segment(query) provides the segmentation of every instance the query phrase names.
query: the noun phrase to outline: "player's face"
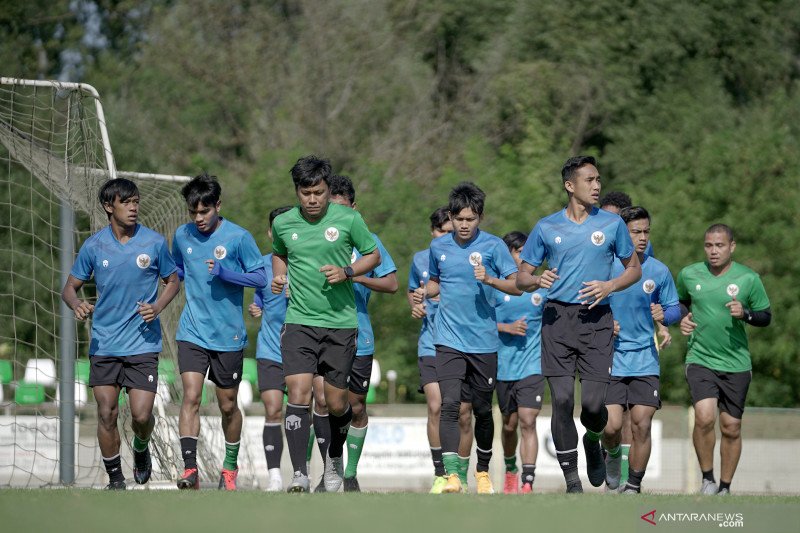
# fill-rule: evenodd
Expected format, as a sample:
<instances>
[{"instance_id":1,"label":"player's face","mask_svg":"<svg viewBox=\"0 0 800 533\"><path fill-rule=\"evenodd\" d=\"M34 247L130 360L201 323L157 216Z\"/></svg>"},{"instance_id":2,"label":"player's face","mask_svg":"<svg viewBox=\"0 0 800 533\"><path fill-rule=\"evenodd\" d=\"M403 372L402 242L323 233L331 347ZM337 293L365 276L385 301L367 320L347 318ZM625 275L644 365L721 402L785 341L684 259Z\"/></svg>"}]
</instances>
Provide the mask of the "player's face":
<instances>
[{"instance_id":1,"label":"player's face","mask_svg":"<svg viewBox=\"0 0 800 533\"><path fill-rule=\"evenodd\" d=\"M712 232L705 235L704 247L708 263L715 268L723 268L729 264L736 245L735 241L730 241L726 233L722 232Z\"/></svg>"},{"instance_id":2,"label":"player's face","mask_svg":"<svg viewBox=\"0 0 800 533\"><path fill-rule=\"evenodd\" d=\"M509 252L510 252L518 268L519 268L522 262L520 256L522 249L523 248L509 248Z\"/></svg>"},{"instance_id":3,"label":"player's face","mask_svg":"<svg viewBox=\"0 0 800 533\"><path fill-rule=\"evenodd\" d=\"M330 199L330 190L326 182L321 181L317 184L309 187L300 187L296 189L296 194L300 203L301 210L303 214L307 219L314 220L318 219L324 213Z\"/></svg>"},{"instance_id":4,"label":"player's face","mask_svg":"<svg viewBox=\"0 0 800 533\"><path fill-rule=\"evenodd\" d=\"M453 232L453 225L451 221L447 220L440 228L436 228L432 229L431 234L434 239Z\"/></svg>"},{"instance_id":5,"label":"player's face","mask_svg":"<svg viewBox=\"0 0 800 533\"><path fill-rule=\"evenodd\" d=\"M350 203L349 199L342 195L330 195L330 202L351 208L355 208L355 204Z\"/></svg>"},{"instance_id":6,"label":"player's face","mask_svg":"<svg viewBox=\"0 0 800 533\"><path fill-rule=\"evenodd\" d=\"M116 195L112 205L104 204L105 211L110 214L112 219L120 226L125 227L129 227L133 226L137 223L140 198L139 196L133 196L123 201Z\"/></svg>"},{"instance_id":7,"label":"player's face","mask_svg":"<svg viewBox=\"0 0 800 533\"><path fill-rule=\"evenodd\" d=\"M451 214L451 219L457 240L464 242L468 241L476 235L479 223L480 223L480 216L474 212L471 208L465 208L453 216Z\"/></svg>"},{"instance_id":8,"label":"player's face","mask_svg":"<svg viewBox=\"0 0 800 533\"><path fill-rule=\"evenodd\" d=\"M585 205L593 205L597 203L600 197L601 185L601 179L597 169L594 165L588 164L578 168L572 179L565 182L565 188L572 194L574 199Z\"/></svg>"},{"instance_id":9,"label":"player's face","mask_svg":"<svg viewBox=\"0 0 800 533\"><path fill-rule=\"evenodd\" d=\"M208 233L213 231L219 223L219 217L220 201L215 205L207 205L199 203L194 207L189 209L189 214L198 229L201 233Z\"/></svg>"},{"instance_id":10,"label":"player's face","mask_svg":"<svg viewBox=\"0 0 800 533\"><path fill-rule=\"evenodd\" d=\"M647 247L649 241L650 227L650 220L646 219L641 219L633 220L627 223L627 227L634 246L637 253L644 253Z\"/></svg>"}]
</instances>

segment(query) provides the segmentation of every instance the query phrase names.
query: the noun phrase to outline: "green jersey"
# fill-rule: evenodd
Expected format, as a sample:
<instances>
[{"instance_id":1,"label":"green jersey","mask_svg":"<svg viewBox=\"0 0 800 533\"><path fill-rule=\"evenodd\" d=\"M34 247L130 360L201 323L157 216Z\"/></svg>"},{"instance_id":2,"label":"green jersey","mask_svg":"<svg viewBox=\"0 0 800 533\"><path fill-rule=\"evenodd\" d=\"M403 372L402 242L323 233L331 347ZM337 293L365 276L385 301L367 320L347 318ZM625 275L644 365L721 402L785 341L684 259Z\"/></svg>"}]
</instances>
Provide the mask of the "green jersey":
<instances>
[{"instance_id":1,"label":"green jersey","mask_svg":"<svg viewBox=\"0 0 800 533\"><path fill-rule=\"evenodd\" d=\"M338 329L357 328L357 316L353 284L351 279L331 286L320 269L323 265L333 265L343 267L350 265L354 248L363 255L373 252L378 246L358 211L330 202L324 216L316 222L310 222L303 217L298 206L276 217L273 222L273 253L288 258L288 275L290 294L285 323Z\"/></svg>"},{"instance_id":2,"label":"green jersey","mask_svg":"<svg viewBox=\"0 0 800 533\"><path fill-rule=\"evenodd\" d=\"M705 262L689 265L681 271L677 279L677 289L679 300L684 301L690 300L693 320L697 325L689 340L686 363L694 363L720 372L740 372L749 371L752 367L744 321L730 316L730 309L724 306L735 297L747 310L760 311L769 308L770 304L760 277L751 269L734 261L723 275L714 276Z\"/></svg>"}]
</instances>

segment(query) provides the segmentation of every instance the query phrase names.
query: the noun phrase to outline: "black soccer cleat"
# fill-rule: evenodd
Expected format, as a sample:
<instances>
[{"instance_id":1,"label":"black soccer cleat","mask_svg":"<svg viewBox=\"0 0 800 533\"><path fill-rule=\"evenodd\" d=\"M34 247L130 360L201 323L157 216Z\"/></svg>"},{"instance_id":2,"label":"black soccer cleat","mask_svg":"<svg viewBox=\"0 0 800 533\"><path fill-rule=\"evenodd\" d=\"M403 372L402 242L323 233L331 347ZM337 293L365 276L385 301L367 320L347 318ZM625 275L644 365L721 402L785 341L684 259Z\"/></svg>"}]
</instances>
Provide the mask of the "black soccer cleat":
<instances>
[{"instance_id":1,"label":"black soccer cleat","mask_svg":"<svg viewBox=\"0 0 800 533\"><path fill-rule=\"evenodd\" d=\"M319 482L315 489L314 488L314 493L323 493L327 492L324 482L324 477L321 477Z\"/></svg>"},{"instance_id":2,"label":"black soccer cleat","mask_svg":"<svg viewBox=\"0 0 800 533\"><path fill-rule=\"evenodd\" d=\"M354 478L350 478L344 477L343 488L344 492L361 492L361 490L357 478L353 477Z\"/></svg>"},{"instance_id":3,"label":"black soccer cleat","mask_svg":"<svg viewBox=\"0 0 800 533\"><path fill-rule=\"evenodd\" d=\"M182 477L177 481L177 487L182 490L199 490L200 485L199 480L199 474L197 468L186 468L184 472Z\"/></svg>"},{"instance_id":4,"label":"black soccer cleat","mask_svg":"<svg viewBox=\"0 0 800 533\"><path fill-rule=\"evenodd\" d=\"M148 482L152 473L152 463L149 448L142 452L134 451L134 463L133 476L136 483L142 485Z\"/></svg>"},{"instance_id":5,"label":"black soccer cleat","mask_svg":"<svg viewBox=\"0 0 800 533\"><path fill-rule=\"evenodd\" d=\"M583 493L582 482L578 479L579 480L572 481L567 483L566 493Z\"/></svg>"},{"instance_id":6,"label":"black soccer cleat","mask_svg":"<svg viewBox=\"0 0 800 533\"><path fill-rule=\"evenodd\" d=\"M605 482L606 474L606 468L601 449L600 443L593 441L588 438L588 434L584 434L583 439L583 444L586 456L587 466L587 475L592 486L599 487Z\"/></svg>"},{"instance_id":7,"label":"black soccer cleat","mask_svg":"<svg viewBox=\"0 0 800 533\"><path fill-rule=\"evenodd\" d=\"M105 488L105 490L126 490L127 488L126 484L124 480L119 480L121 481L110 481L108 485Z\"/></svg>"}]
</instances>

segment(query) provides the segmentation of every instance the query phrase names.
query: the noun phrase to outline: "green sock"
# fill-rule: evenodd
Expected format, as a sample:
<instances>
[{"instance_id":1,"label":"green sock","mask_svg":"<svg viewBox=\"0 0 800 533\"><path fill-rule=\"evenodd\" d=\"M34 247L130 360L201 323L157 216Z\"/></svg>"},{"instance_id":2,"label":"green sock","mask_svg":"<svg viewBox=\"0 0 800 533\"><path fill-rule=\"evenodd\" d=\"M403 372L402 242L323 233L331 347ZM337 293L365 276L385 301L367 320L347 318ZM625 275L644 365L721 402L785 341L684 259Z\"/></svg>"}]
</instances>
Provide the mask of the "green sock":
<instances>
[{"instance_id":1,"label":"green sock","mask_svg":"<svg viewBox=\"0 0 800 533\"><path fill-rule=\"evenodd\" d=\"M599 442L601 438L603 432L597 433L588 429L586 429L586 433L589 439L594 442Z\"/></svg>"},{"instance_id":2,"label":"green sock","mask_svg":"<svg viewBox=\"0 0 800 533\"><path fill-rule=\"evenodd\" d=\"M618 445L614 448L609 450L607 448L606 450L610 457L616 458L620 457L622 454L622 449L620 445Z\"/></svg>"},{"instance_id":3,"label":"green sock","mask_svg":"<svg viewBox=\"0 0 800 533\"><path fill-rule=\"evenodd\" d=\"M307 463L311 461L313 451L315 442L315 433L312 425L310 432L307 450ZM326 458L323 458L323 462L324 460Z\"/></svg>"},{"instance_id":4,"label":"green sock","mask_svg":"<svg viewBox=\"0 0 800 533\"><path fill-rule=\"evenodd\" d=\"M443 453L443 461L445 469L446 475L459 474L460 476L460 467L459 458L456 453Z\"/></svg>"},{"instance_id":5,"label":"green sock","mask_svg":"<svg viewBox=\"0 0 800 533\"><path fill-rule=\"evenodd\" d=\"M355 478L357 474L357 467L363 448L368 427L358 428L351 425L346 438L347 454L347 463L344 474L344 478Z\"/></svg>"},{"instance_id":6,"label":"green sock","mask_svg":"<svg viewBox=\"0 0 800 533\"><path fill-rule=\"evenodd\" d=\"M139 452L144 452L148 447L149 442L149 438L145 440L140 438L136 435L134 435L132 443L132 447L134 451Z\"/></svg>"},{"instance_id":7,"label":"green sock","mask_svg":"<svg viewBox=\"0 0 800 533\"><path fill-rule=\"evenodd\" d=\"M458 456L458 474L464 487L466 487L468 483L468 479L467 476L469 468L469 457L464 457Z\"/></svg>"},{"instance_id":8,"label":"green sock","mask_svg":"<svg viewBox=\"0 0 800 533\"><path fill-rule=\"evenodd\" d=\"M630 444L622 444L621 447L622 462L621 463L621 476L620 483L626 483L628 478L629 460Z\"/></svg>"},{"instance_id":9,"label":"green sock","mask_svg":"<svg viewBox=\"0 0 800 533\"><path fill-rule=\"evenodd\" d=\"M229 470L233 470L237 469L237 462L238 454L240 446L240 441L235 443L231 443L225 442L225 456L223 464L223 469Z\"/></svg>"},{"instance_id":10,"label":"green sock","mask_svg":"<svg viewBox=\"0 0 800 533\"><path fill-rule=\"evenodd\" d=\"M509 457L504 457L506 471L512 473L517 473L518 470L516 462L516 455Z\"/></svg>"}]
</instances>

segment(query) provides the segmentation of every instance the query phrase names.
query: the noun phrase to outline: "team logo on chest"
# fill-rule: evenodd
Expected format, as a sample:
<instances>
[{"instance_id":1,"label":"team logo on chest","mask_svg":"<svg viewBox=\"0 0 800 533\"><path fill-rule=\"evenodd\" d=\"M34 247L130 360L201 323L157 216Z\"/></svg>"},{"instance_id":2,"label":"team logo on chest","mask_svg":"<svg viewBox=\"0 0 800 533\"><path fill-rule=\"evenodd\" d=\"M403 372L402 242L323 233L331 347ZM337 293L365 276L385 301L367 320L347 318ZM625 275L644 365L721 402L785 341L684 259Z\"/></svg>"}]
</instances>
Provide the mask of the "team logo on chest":
<instances>
[{"instance_id":1,"label":"team logo on chest","mask_svg":"<svg viewBox=\"0 0 800 533\"><path fill-rule=\"evenodd\" d=\"M652 294L654 291L656 287L654 280L650 279L648 279L643 282L642 287L644 292L648 294Z\"/></svg>"},{"instance_id":2,"label":"team logo on chest","mask_svg":"<svg viewBox=\"0 0 800 533\"><path fill-rule=\"evenodd\" d=\"M291 238L294 241L298 240L298 234L296 233L292 233Z\"/></svg>"},{"instance_id":3,"label":"team logo on chest","mask_svg":"<svg viewBox=\"0 0 800 533\"><path fill-rule=\"evenodd\" d=\"M511 299L510 295L504 295L503 299L505 303L506 302L509 302Z\"/></svg>"},{"instance_id":4,"label":"team logo on chest","mask_svg":"<svg viewBox=\"0 0 800 533\"><path fill-rule=\"evenodd\" d=\"M444 262L446 259L446 255L444 254L443 253L440 257L440 261Z\"/></svg>"},{"instance_id":5,"label":"team logo on chest","mask_svg":"<svg viewBox=\"0 0 800 533\"><path fill-rule=\"evenodd\" d=\"M602 245L605 241L605 235L600 231L595 231L591 236L591 240L594 245L598 246Z\"/></svg>"},{"instance_id":6,"label":"team logo on chest","mask_svg":"<svg viewBox=\"0 0 800 533\"><path fill-rule=\"evenodd\" d=\"M726 289L727 294L733 298L735 298L739 293L739 286L735 284L729 284Z\"/></svg>"},{"instance_id":7,"label":"team logo on chest","mask_svg":"<svg viewBox=\"0 0 800 533\"><path fill-rule=\"evenodd\" d=\"M481 265L482 261L482 255L478 252L472 252L469 257L469 262L473 267Z\"/></svg>"},{"instance_id":8,"label":"team logo on chest","mask_svg":"<svg viewBox=\"0 0 800 533\"><path fill-rule=\"evenodd\" d=\"M556 236L554 240L555 243L557 244L561 244L562 240L563 239L559 236Z\"/></svg>"},{"instance_id":9,"label":"team logo on chest","mask_svg":"<svg viewBox=\"0 0 800 533\"><path fill-rule=\"evenodd\" d=\"M193 251L191 247L187 247L186 251L188 255L189 254L192 254L192 250Z\"/></svg>"},{"instance_id":10,"label":"team logo on chest","mask_svg":"<svg viewBox=\"0 0 800 533\"><path fill-rule=\"evenodd\" d=\"M136 262L138 267L142 269L146 269L150 266L151 262L151 259L149 255L145 254L141 254L137 257Z\"/></svg>"},{"instance_id":11,"label":"team logo on chest","mask_svg":"<svg viewBox=\"0 0 800 533\"><path fill-rule=\"evenodd\" d=\"M541 305L543 300L542 295L538 293L533 293L531 296L531 302L534 306L538 306L537 307Z\"/></svg>"},{"instance_id":12,"label":"team logo on chest","mask_svg":"<svg viewBox=\"0 0 800 533\"><path fill-rule=\"evenodd\" d=\"M109 265L109 261L106 259L105 258L102 262L102 266L105 268L107 268Z\"/></svg>"},{"instance_id":13,"label":"team logo on chest","mask_svg":"<svg viewBox=\"0 0 800 533\"><path fill-rule=\"evenodd\" d=\"M334 227L330 227L325 230L324 237L330 242L335 242L339 237L339 230Z\"/></svg>"},{"instance_id":14,"label":"team logo on chest","mask_svg":"<svg viewBox=\"0 0 800 533\"><path fill-rule=\"evenodd\" d=\"M225 258L227 255L227 251L225 247L221 245L218 246L214 248L214 255L217 260L221 260Z\"/></svg>"}]
</instances>

